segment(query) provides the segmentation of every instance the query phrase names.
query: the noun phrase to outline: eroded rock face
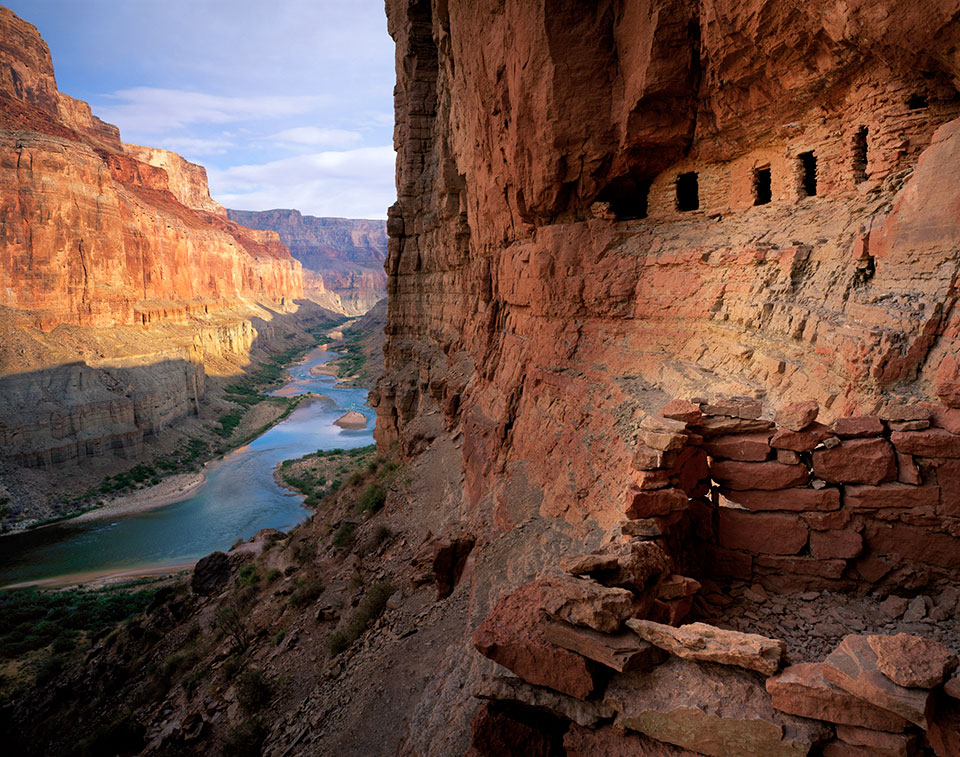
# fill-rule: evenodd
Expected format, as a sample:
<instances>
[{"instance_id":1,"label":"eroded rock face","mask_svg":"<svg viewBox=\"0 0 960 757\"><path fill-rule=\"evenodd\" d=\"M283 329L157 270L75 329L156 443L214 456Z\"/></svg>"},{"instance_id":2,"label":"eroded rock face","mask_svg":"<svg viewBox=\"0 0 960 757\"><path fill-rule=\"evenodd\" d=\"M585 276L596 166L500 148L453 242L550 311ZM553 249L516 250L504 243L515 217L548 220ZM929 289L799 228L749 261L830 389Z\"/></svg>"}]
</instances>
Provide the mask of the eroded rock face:
<instances>
[{"instance_id":1,"label":"eroded rock face","mask_svg":"<svg viewBox=\"0 0 960 757\"><path fill-rule=\"evenodd\" d=\"M247 227L275 231L303 267L305 279L305 294L322 306L352 316L364 313L386 295L386 276L383 267L387 252L387 235L385 221L306 216L295 210L247 211L228 209L229 218Z\"/></svg>"},{"instance_id":2,"label":"eroded rock face","mask_svg":"<svg viewBox=\"0 0 960 757\"><path fill-rule=\"evenodd\" d=\"M226 218L224 209L210 198L204 169L167 151L121 143L118 129L95 118L87 104L57 91L49 50L34 27L0 7L0 310L0 455L18 465L43 466L110 453L129 460L141 454L143 440L201 410L206 373L230 374L249 363L254 343L266 349L280 335L304 339L288 318L303 290L300 266L274 233L248 229Z\"/></svg>"},{"instance_id":3,"label":"eroded rock face","mask_svg":"<svg viewBox=\"0 0 960 757\"><path fill-rule=\"evenodd\" d=\"M424 429L413 420L457 397L449 421L462 423L466 494L471 504L495 498L507 481L493 482L491 473L520 460L552 461L527 470L544 491L543 514L613 523L624 470L635 452L628 419L660 389L670 397L763 392L774 407L815 400L824 425L841 415L872 413L888 386L917 379L915 395L949 394L957 376L954 313L949 311L958 221L947 211L960 189L960 106L953 99L957 64L946 51L958 35L950 11L906 12L893 2L807 3L800 10L784 0L706 3L639 0L622 4L560 5L389 2L389 28L397 43L398 202L390 211L387 268L391 298L386 374L378 394L378 439L414 450ZM699 210L678 210L676 182L685 173L697 173ZM754 171L770 166L770 203L756 205ZM866 163L853 147L866 128ZM924 307L909 300L921 283ZM807 152L816 159L815 190ZM800 426L813 409L791 421Z\"/></svg>"}]
</instances>

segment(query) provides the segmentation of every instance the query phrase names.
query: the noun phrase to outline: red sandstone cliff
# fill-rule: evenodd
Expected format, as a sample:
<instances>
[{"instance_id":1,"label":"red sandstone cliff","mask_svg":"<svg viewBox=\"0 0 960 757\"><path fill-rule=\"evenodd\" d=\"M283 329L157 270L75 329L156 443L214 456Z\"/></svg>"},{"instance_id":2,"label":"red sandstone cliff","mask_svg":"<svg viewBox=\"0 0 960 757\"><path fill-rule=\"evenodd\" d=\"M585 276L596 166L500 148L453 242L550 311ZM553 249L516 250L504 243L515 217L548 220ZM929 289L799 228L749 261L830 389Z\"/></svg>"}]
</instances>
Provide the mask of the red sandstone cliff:
<instances>
[{"instance_id":1,"label":"red sandstone cliff","mask_svg":"<svg viewBox=\"0 0 960 757\"><path fill-rule=\"evenodd\" d=\"M243 211L229 209L227 213L230 219L249 227L277 232L292 254L304 266L305 294L320 305L348 315L358 315L367 311L386 294L386 276L383 269L387 248L386 228L384 221L306 216L295 210Z\"/></svg>"},{"instance_id":2,"label":"red sandstone cliff","mask_svg":"<svg viewBox=\"0 0 960 757\"><path fill-rule=\"evenodd\" d=\"M0 304L24 311L19 320L48 329L60 323L104 326L149 321L152 313L171 308L171 303L198 304L249 299L285 307L303 294L300 267L274 234L245 229L225 218L223 208L210 199L204 170L169 152L120 143L118 129L95 118L87 105L57 91L48 49L34 27L0 7L0 219Z\"/></svg>"},{"instance_id":3,"label":"red sandstone cliff","mask_svg":"<svg viewBox=\"0 0 960 757\"><path fill-rule=\"evenodd\" d=\"M0 466L18 507L40 487L33 475L11 466L43 467L95 457L107 469L143 455L144 441L192 416L216 413L204 407L208 375L235 376L254 358L308 339L296 322L305 315L294 302L303 292L301 267L274 232L245 228L227 218L225 210L210 198L205 170L167 151L121 143L118 128L95 118L87 104L58 92L48 48L32 25L0 6L0 312Z\"/></svg>"},{"instance_id":4,"label":"red sandstone cliff","mask_svg":"<svg viewBox=\"0 0 960 757\"><path fill-rule=\"evenodd\" d=\"M762 395L773 409L790 398L818 398L826 417L874 409L892 397L931 397L956 391L959 320L955 310L960 156L957 42L956 3L943 2L924 10L874 2L794 4L777 0L690 3L605 1L586 11L581 4L388 3L391 32L397 41L398 202L390 211L388 370L379 390L378 438L413 451L439 431L422 420L432 408L442 408L446 427L461 426L469 504L496 501L494 475L521 461L551 459L549 471L531 464L528 475L544 490L543 513L605 521L631 452L628 421L653 397L710 393ZM682 173L696 185L692 210L679 210L677 182Z\"/></svg>"}]
</instances>

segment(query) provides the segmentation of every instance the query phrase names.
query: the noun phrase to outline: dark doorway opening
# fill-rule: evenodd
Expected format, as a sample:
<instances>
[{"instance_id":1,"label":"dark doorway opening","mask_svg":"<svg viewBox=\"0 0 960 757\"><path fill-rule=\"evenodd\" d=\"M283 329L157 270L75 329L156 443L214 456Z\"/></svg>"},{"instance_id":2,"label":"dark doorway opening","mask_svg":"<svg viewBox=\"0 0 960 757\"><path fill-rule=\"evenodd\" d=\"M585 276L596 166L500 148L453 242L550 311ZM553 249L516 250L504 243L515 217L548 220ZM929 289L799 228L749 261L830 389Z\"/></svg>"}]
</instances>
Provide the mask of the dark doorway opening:
<instances>
[{"instance_id":1,"label":"dark doorway opening","mask_svg":"<svg viewBox=\"0 0 960 757\"><path fill-rule=\"evenodd\" d=\"M615 215L617 220L639 219L646 218L648 211L648 198L651 180L627 175L612 180L600 193L597 197L597 201L609 203Z\"/></svg>"},{"instance_id":2,"label":"dark doorway opening","mask_svg":"<svg viewBox=\"0 0 960 757\"><path fill-rule=\"evenodd\" d=\"M753 173L753 183L754 205L764 205L770 203L772 199L772 187L771 168L768 166L755 169Z\"/></svg>"},{"instance_id":3,"label":"dark doorway opening","mask_svg":"<svg viewBox=\"0 0 960 757\"><path fill-rule=\"evenodd\" d=\"M817 196L817 159L814 153L811 151L802 153L798 156L800 161L801 185L802 196Z\"/></svg>"},{"instance_id":4,"label":"dark doorway opening","mask_svg":"<svg viewBox=\"0 0 960 757\"><path fill-rule=\"evenodd\" d=\"M914 110L922 109L928 107L928 101L926 96L921 94L914 94L907 100L907 105L909 109Z\"/></svg>"},{"instance_id":5,"label":"dark doorway opening","mask_svg":"<svg viewBox=\"0 0 960 757\"><path fill-rule=\"evenodd\" d=\"M868 162L867 146L868 134L868 128L863 126L858 129L853 138L853 155L852 162L853 174L855 183L860 183L864 181L868 178L867 168Z\"/></svg>"},{"instance_id":6,"label":"dark doorway opening","mask_svg":"<svg viewBox=\"0 0 960 757\"><path fill-rule=\"evenodd\" d=\"M698 176L696 172L688 172L678 176L676 183L676 203L678 211L690 211L699 209L699 199Z\"/></svg>"}]
</instances>

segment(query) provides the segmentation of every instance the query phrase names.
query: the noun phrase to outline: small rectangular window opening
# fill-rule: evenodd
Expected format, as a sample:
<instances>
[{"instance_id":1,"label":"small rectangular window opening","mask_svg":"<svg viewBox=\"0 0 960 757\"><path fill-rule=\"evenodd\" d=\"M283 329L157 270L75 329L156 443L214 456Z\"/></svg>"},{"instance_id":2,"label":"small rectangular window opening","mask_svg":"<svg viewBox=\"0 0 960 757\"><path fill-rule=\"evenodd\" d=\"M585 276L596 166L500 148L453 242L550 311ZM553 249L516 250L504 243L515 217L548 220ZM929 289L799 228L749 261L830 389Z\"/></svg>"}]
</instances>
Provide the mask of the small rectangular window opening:
<instances>
[{"instance_id":1,"label":"small rectangular window opening","mask_svg":"<svg viewBox=\"0 0 960 757\"><path fill-rule=\"evenodd\" d=\"M689 172L678 175L676 183L676 206L679 211L690 211L699 209L699 200L698 177L697 172Z\"/></svg>"},{"instance_id":2,"label":"small rectangular window opening","mask_svg":"<svg viewBox=\"0 0 960 757\"><path fill-rule=\"evenodd\" d=\"M802 196L817 196L817 159L814 152L810 151L799 154L801 187Z\"/></svg>"},{"instance_id":3,"label":"small rectangular window opening","mask_svg":"<svg viewBox=\"0 0 960 757\"><path fill-rule=\"evenodd\" d=\"M766 167L758 168L753 171L753 183L754 205L758 206L770 203L772 199L771 167L767 166Z\"/></svg>"},{"instance_id":4,"label":"small rectangular window opening","mask_svg":"<svg viewBox=\"0 0 960 757\"><path fill-rule=\"evenodd\" d=\"M854 135L853 140L853 154L852 163L853 175L855 183L860 183L864 181L868 178L867 168L868 164L867 146L868 130L867 126L861 126Z\"/></svg>"},{"instance_id":5,"label":"small rectangular window opening","mask_svg":"<svg viewBox=\"0 0 960 757\"><path fill-rule=\"evenodd\" d=\"M908 99L907 104L909 109L914 110L923 109L928 107L928 101L926 96L922 94L914 94Z\"/></svg>"}]
</instances>

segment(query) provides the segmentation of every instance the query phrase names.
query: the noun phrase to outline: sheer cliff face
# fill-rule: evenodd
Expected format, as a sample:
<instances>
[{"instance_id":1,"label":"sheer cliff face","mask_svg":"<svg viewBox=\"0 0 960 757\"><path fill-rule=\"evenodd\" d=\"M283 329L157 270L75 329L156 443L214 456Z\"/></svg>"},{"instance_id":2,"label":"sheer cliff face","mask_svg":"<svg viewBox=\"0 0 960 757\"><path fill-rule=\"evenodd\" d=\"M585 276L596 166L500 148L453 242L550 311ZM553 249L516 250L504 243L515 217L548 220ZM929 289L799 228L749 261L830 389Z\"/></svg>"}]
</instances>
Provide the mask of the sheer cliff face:
<instances>
[{"instance_id":1,"label":"sheer cliff face","mask_svg":"<svg viewBox=\"0 0 960 757\"><path fill-rule=\"evenodd\" d=\"M295 210L244 211L229 209L229 218L251 228L276 231L304 269L305 295L320 305L351 316L364 313L386 294L386 276L383 269L387 248L387 237L384 221L306 216Z\"/></svg>"},{"instance_id":2,"label":"sheer cliff face","mask_svg":"<svg viewBox=\"0 0 960 757\"><path fill-rule=\"evenodd\" d=\"M826 417L872 410L894 398L929 397L957 391L960 320L956 311L960 185L959 27L952 1L906 9L894 2L675 1L506 3L388 0L389 28L397 43L398 201L389 216L387 366L378 390L378 440L413 453L445 428L461 428L466 500L475 515L511 522L511 488L521 477L542 492L541 514L611 523L632 453L631 427L637 414L675 395L746 394L763 397L774 408L789 399L818 399Z\"/></svg>"},{"instance_id":3,"label":"sheer cliff face","mask_svg":"<svg viewBox=\"0 0 960 757\"><path fill-rule=\"evenodd\" d=\"M210 199L204 170L167 151L122 144L117 129L93 116L87 104L57 92L48 50L35 28L0 7L0 220L0 304L18 309L20 321L48 329L60 323L102 326L147 322L161 301L168 310L171 304L248 299L284 306L303 294L300 267L274 234L242 228L226 218L223 208Z\"/></svg>"}]
</instances>

